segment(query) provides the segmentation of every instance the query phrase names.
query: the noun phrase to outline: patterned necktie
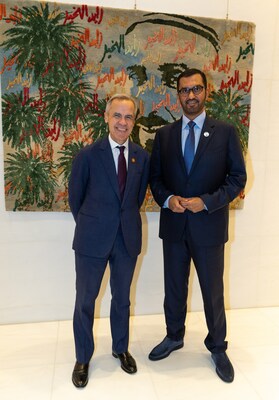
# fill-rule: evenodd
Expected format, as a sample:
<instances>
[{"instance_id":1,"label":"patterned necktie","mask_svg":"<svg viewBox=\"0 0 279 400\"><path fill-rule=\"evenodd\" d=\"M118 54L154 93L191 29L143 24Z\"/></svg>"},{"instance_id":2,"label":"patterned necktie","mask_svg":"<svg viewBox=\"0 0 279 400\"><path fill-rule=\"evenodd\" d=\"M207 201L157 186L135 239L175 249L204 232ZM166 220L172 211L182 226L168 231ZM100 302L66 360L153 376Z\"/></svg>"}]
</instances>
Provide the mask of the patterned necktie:
<instances>
[{"instance_id":1,"label":"patterned necktie","mask_svg":"<svg viewBox=\"0 0 279 400\"><path fill-rule=\"evenodd\" d=\"M127 174L127 170L126 161L124 154L125 146L117 146L118 149L119 147L120 152L118 158L118 180L121 198L122 200L123 198L125 187Z\"/></svg>"},{"instance_id":2,"label":"patterned necktie","mask_svg":"<svg viewBox=\"0 0 279 400\"><path fill-rule=\"evenodd\" d=\"M188 122L189 129L189 133L186 140L184 150L184 159L187 172L188 173L190 172L195 153L195 135L194 130L195 122L191 121Z\"/></svg>"}]
</instances>

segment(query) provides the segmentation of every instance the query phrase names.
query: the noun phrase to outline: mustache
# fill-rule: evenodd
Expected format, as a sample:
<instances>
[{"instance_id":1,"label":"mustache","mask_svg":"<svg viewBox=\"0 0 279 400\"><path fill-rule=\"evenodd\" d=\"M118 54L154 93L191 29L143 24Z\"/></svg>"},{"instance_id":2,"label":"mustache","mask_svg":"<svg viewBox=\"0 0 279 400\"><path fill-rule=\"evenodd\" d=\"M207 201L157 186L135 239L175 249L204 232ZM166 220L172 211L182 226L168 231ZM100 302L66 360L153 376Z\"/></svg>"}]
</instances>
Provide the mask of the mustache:
<instances>
[{"instance_id":1,"label":"mustache","mask_svg":"<svg viewBox=\"0 0 279 400\"><path fill-rule=\"evenodd\" d=\"M196 99L188 99L188 101L187 99L185 103L188 104L196 103L200 102Z\"/></svg>"}]
</instances>

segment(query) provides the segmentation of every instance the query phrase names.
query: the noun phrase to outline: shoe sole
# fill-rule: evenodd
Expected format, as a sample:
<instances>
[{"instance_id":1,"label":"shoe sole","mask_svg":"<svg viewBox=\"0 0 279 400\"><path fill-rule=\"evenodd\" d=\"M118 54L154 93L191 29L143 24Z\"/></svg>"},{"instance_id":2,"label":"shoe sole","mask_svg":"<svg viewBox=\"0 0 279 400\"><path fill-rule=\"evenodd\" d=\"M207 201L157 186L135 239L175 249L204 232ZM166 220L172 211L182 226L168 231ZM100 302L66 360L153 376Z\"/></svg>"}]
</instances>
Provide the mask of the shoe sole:
<instances>
[{"instance_id":1,"label":"shoe sole","mask_svg":"<svg viewBox=\"0 0 279 400\"><path fill-rule=\"evenodd\" d=\"M152 361L156 361L161 360L168 357L172 352L180 349L184 347L184 343L181 344L175 347L171 350L169 352L162 354L164 355L159 356L155 357L157 356L151 356L149 353L149 359Z\"/></svg>"}]
</instances>

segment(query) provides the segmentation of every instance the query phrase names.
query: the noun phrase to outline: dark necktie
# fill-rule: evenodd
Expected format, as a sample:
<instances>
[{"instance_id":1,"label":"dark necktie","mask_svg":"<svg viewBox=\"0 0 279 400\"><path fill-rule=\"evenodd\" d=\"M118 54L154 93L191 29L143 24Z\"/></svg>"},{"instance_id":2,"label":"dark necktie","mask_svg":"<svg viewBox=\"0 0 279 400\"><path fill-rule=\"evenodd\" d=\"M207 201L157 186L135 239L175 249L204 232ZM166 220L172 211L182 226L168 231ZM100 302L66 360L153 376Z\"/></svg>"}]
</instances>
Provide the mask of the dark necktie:
<instances>
[{"instance_id":1,"label":"dark necktie","mask_svg":"<svg viewBox=\"0 0 279 400\"><path fill-rule=\"evenodd\" d=\"M123 198L125 188L127 172L126 161L124 154L125 146L117 146L117 149L118 147L120 151L118 159L118 180L121 198L122 200Z\"/></svg>"},{"instance_id":2,"label":"dark necktie","mask_svg":"<svg viewBox=\"0 0 279 400\"><path fill-rule=\"evenodd\" d=\"M189 133L186 140L184 150L184 159L186 167L187 173L189 173L190 172L195 153L195 139L194 126L196 125L195 122L191 121L188 122L189 129Z\"/></svg>"}]
</instances>

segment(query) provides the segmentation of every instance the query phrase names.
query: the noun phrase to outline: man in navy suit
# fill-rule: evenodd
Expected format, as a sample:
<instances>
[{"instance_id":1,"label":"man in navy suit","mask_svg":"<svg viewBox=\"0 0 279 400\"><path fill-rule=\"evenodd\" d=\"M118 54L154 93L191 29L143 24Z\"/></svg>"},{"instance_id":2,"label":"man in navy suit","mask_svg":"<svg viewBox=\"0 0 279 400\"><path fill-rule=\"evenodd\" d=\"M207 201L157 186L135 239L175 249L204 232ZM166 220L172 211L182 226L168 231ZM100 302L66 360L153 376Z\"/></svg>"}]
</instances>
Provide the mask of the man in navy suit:
<instances>
[{"instance_id":1,"label":"man in navy suit","mask_svg":"<svg viewBox=\"0 0 279 400\"><path fill-rule=\"evenodd\" d=\"M232 382L234 378L233 367L226 353L227 346L226 337L226 321L224 305L223 280L224 262L224 245L228 238L229 203L243 190L246 182L246 174L244 161L239 139L234 127L208 117L205 111L205 102L207 94L207 80L205 74L197 69L188 69L180 74L177 81L178 97L183 110L182 119L158 130L154 141L150 169L150 186L155 199L161 208L159 235L163 242L165 293L164 306L167 335L162 342L151 351L149 358L154 361L167 357L172 351L182 348L184 344L185 324L187 308L188 283L191 259L193 260L197 273L201 289L208 332L204 342L212 357L218 376L226 382Z\"/></svg>"},{"instance_id":2,"label":"man in navy suit","mask_svg":"<svg viewBox=\"0 0 279 400\"><path fill-rule=\"evenodd\" d=\"M105 119L109 129L109 136L97 141L81 150L74 160L69 185L69 203L76 225L73 246L75 252L76 274L76 298L73 323L76 354L76 362L72 376L73 384L77 387L85 387L88 381L88 371L89 363L94 351L93 325L95 301L98 295L101 282L108 262L110 267L110 282L112 298L111 302L110 317L112 341L112 355L120 360L121 367L126 372L132 374L137 371L136 363L128 350L129 332L130 288L137 259L141 250L142 238L142 227L140 213L140 208L144 199L148 182L149 170L149 154L139 146L129 140L135 121L137 106L133 98L124 94L119 94L112 97L107 104L105 114Z\"/></svg>"}]
</instances>

